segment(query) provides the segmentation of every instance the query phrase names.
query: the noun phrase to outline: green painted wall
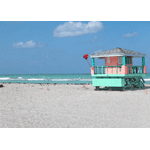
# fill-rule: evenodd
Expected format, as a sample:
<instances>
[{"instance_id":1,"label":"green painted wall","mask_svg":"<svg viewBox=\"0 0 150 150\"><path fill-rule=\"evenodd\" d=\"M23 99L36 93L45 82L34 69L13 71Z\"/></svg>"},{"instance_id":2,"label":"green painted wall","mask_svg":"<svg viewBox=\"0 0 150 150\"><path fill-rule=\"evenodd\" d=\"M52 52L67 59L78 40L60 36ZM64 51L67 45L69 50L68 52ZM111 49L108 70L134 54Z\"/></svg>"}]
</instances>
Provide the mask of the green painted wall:
<instances>
[{"instance_id":1,"label":"green painted wall","mask_svg":"<svg viewBox=\"0 0 150 150\"><path fill-rule=\"evenodd\" d=\"M118 87L123 87L125 83L125 82L124 78L93 78L92 81L92 85L95 86L103 86Z\"/></svg>"},{"instance_id":2,"label":"green painted wall","mask_svg":"<svg viewBox=\"0 0 150 150\"><path fill-rule=\"evenodd\" d=\"M145 57L142 57L142 65L145 66Z\"/></svg>"},{"instance_id":3,"label":"green painted wall","mask_svg":"<svg viewBox=\"0 0 150 150\"><path fill-rule=\"evenodd\" d=\"M122 63L125 67L126 62L125 61L125 56L123 56L122 59L123 62Z\"/></svg>"},{"instance_id":4,"label":"green painted wall","mask_svg":"<svg viewBox=\"0 0 150 150\"><path fill-rule=\"evenodd\" d=\"M95 61L93 57L92 59L92 67L96 66L95 65Z\"/></svg>"}]
</instances>

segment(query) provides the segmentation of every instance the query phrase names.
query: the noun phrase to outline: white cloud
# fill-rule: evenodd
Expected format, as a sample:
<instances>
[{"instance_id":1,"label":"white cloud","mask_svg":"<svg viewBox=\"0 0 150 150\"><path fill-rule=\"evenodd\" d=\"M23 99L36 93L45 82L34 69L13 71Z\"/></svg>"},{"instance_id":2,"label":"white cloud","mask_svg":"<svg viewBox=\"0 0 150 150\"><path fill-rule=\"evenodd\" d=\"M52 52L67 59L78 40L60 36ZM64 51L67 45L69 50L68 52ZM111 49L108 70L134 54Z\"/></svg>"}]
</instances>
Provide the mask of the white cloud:
<instances>
[{"instance_id":1,"label":"white cloud","mask_svg":"<svg viewBox=\"0 0 150 150\"><path fill-rule=\"evenodd\" d=\"M25 42L27 43L20 42L16 43L13 43L13 47L16 48L35 48L36 44L37 43L33 42L33 40L29 41Z\"/></svg>"},{"instance_id":2,"label":"white cloud","mask_svg":"<svg viewBox=\"0 0 150 150\"><path fill-rule=\"evenodd\" d=\"M29 48L42 47L45 45L40 42L39 42L37 45L35 41L34 43L32 39L31 41L27 41L26 43L21 42L15 43L14 42L12 46L17 49L22 48Z\"/></svg>"},{"instance_id":3,"label":"white cloud","mask_svg":"<svg viewBox=\"0 0 150 150\"><path fill-rule=\"evenodd\" d=\"M123 37L132 37L140 35L136 32L132 33L128 33L121 36Z\"/></svg>"},{"instance_id":4,"label":"white cloud","mask_svg":"<svg viewBox=\"0 0 150 150\"><path fill-rule=\"evenodd\" d=\"M95 33L103 29L103 24L101 22L97 21L88 22L87 24L85 23L79 22L75 22L69 21L71 22L67 22L62 25L60 25L54 30L53 35L55 37L70 37L83 35L89 33Z\"/></svg>"}]
</instances>

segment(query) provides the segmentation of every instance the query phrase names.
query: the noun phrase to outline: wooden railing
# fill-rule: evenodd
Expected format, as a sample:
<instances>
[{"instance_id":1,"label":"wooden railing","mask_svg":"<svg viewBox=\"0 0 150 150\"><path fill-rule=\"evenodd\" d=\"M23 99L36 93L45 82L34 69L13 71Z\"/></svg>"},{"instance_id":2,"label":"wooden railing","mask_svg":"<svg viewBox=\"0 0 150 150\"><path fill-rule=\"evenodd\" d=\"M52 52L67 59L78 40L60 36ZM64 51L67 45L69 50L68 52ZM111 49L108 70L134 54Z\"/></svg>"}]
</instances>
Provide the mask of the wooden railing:
<instances>
[{"instance_id":1,"label":"wooden railing","mask_svg":"<svg viewBox=\"0 0 150 150\"><path fill-rule=\"evenodd\" d=\"M122 69L121 68L121 65L117 65L119 66L95 66L94 69L94 74L105 74L105 68L107 68L107 74L108 72L108 68L111 68L111 71L113 75L113 68L116 68L116 73L114 74L118 74L118 68Z\"/></svg>"},{"instance_id":2,"label":"wooden railing","mask_svg":"<svg viewBox=\"0 0 150 150\"><path fill-rule=\"evenodd\" d=\"M143 74L144 72L144 66L127 66L128 68L128 74Z\"/></svg>"}]
</instances>

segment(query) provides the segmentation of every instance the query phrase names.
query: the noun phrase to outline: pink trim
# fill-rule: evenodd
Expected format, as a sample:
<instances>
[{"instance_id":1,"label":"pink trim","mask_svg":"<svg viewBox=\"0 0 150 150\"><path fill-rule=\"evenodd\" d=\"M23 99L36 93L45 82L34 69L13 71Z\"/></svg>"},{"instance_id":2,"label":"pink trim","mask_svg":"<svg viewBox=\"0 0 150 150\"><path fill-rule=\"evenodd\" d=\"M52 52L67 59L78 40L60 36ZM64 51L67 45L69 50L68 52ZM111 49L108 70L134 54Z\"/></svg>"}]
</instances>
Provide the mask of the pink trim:
<instances>
[{"instance_id":1,"label":"pink trim","mask_svg":"<svg viewBox=\"0 0 150 150\"><path fill-rule=\"evenodd\" d=\"M120 74L128 74L128 67L126 66L122 66L122 73Z\"/></svg>"},{"instance_id":2,"label":"pink trim","mask_svg":"<svg viewBox=\"0 0 150 150\"><path fill-rule=\"evenodd\" d=\"M111 73L116 74L128 74L128 67L127 66L123 66L120 68L112 67L114 68L108 67L108 71L107 73L107 68L105 68L105 74L113 74ZM118 69L118 70L117 71L117 69ZM113 71L113 72L112 73L112 71Z\"/></svg>"},{"instance_id":3,"label":"pink trim","mask_svg":"<svg viewBox=\"0 0 150 150\"><path fill-rule=\"evenodd\" d=\"M144 74L146 74L146 66L144 66Z\"/></svg>"},{"instance_id":4,"label":"pink trim","mask_svg":"<svg viewBox=\"0 0 150 150\"><path fill-rule=\"evenodd\" d=\"M94 67L91 67L91 75L94 75Z\"/></svg>"}]
</instances>

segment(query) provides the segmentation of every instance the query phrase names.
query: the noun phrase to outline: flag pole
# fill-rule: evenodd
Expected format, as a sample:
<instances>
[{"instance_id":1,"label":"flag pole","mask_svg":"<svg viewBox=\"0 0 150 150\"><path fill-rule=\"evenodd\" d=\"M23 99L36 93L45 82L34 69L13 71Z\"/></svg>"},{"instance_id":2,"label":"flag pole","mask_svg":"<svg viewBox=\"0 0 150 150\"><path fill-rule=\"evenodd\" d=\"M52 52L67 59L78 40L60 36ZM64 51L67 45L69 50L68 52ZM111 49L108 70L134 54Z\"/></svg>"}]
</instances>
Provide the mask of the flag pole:
<instances>
[{"instance_id":1,"label":"flag pole","mask_svg":"<svg viewBox=\"0 0 150 150\"><path fill-rule=\"evenodd\" d=\"M91 67L92 67L88 61L87 59L87 61L90 66Z\"/></svg>"}]
</instances>

